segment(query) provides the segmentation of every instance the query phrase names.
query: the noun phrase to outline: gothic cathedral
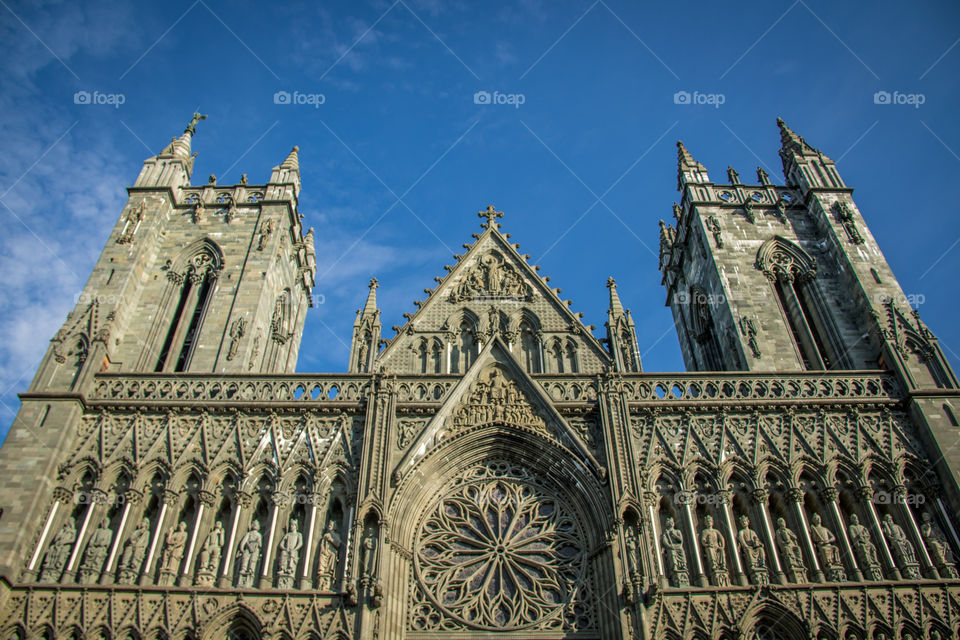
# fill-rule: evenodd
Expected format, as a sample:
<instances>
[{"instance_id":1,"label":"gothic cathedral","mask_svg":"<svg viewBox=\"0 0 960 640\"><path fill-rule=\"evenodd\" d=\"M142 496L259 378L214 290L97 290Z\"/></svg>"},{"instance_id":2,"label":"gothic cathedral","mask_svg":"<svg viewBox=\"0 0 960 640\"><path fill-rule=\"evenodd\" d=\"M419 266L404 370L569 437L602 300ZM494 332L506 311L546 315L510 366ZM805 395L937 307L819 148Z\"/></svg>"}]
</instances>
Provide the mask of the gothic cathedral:
<instances>
[{"instance_id":1,"label":"gothic cathedral","mask_svg":"<svg viewBox=\"0 0 960 640\"><path fill-rule=\"evenodd\" d=\"M748 185L730 168L722 185L678 142L678 190L672 223L660 222L660 270L688 373L643 373L633 321L610 278L606 330L600 338L517 249L493 205L480 212L480 229L390 339L383 339L375 278L355 323L346 373L295 372L317 264L312 231L303 229L297 147L261 184L191 185L197 113L183 134L145 163L79 301L51 342L0 453L0 631L4 639L553 639L945 640L960 636L960 470L958 381L932 332L912 309L832 160L778 120L785 184L776 185L762 168Z\"/></svg>"}]
</instances>

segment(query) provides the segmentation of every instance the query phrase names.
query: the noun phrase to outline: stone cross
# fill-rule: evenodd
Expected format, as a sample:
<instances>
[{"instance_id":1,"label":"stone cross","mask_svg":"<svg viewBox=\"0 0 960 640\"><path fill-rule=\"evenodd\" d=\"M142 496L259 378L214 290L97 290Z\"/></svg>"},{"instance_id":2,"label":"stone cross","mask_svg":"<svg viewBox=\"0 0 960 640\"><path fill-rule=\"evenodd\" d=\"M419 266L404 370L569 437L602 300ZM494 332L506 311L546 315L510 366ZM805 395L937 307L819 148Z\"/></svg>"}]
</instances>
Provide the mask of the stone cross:
<instances>
[{"instance_id":1,"label":"stone cross","mask_svg":"<svg viewBox=\"0 0 960 640\"><path fill-rule=\"evenodd\" d=\"M496 211L494 205L489 205L485 211L478 212L478 217L487 218L486 222L482 224L482 227L487 228L493 227L494 228L499 228L499 224L496 223L495 220L503 217L503 211Z\"/></svg>"}]
</instances>

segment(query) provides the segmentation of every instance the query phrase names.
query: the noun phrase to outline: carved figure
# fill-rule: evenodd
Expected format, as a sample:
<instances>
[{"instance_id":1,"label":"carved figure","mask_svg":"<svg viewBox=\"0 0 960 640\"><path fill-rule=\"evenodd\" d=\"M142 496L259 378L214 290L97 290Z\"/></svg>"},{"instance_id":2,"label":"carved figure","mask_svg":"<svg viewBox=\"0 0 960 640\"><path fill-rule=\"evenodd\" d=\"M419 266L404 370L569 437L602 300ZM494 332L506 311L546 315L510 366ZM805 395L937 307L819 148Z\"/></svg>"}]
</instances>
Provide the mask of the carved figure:
<instances>
[{"instance_id":1,"label":"carved figure","mask_svg":"<svg viewBox=\"0 0 960 640\"><path fill-rule=\"evenodd\" d=\"M815 513L810 518L811 524L810 528L811 538L820 558L828 578L833 581L842 581L846 579L839 550L835 543L836 539L833 533L823 525L819 514Z\"/></svg>"},{"instance_id":2,"label":"carved figure","mask_svg":"<svg viewBox=\"0 0 960 640\"><path fill-rule=\"evenodd\" d=\"M719 586L728 586L730 581L726 565L725 542L719 530L713 528L713 517L707 514L704 518L704 527L700 535L700 542L704 549L708 566L714 585Z\"/></svg>"},{"instance_id":3,"label":"carved figure","mask_svg":"<svg viewBox=\"0 0 960 640\"><path fill-rule=\"evenodd\" d=\"M297 520L292 518L289 522L287 531L280 541L279 550L278 589L292 589L294 585L295 574L300 555L300 550L303 544L302 535L299 530Z\"/></svg>"},{"instance_id":4,"label":"carved figure","mask_svg":"<svg viewBox=\"0 0 960 640\"><path fill-rule=\"evenodd\" d=\"M749 518L745 515L741 515L738 521L740 526L737 536L737 540L744 559L745 565L751 580L754 584L763 585L769 584L769 580L766 565L765 551L761 539L749 526Z\"/></svg>"},{"instance_id":5,"label":"carved figure","mask_svg":"<svg viewBox=\"0 0 960 640\"><path fill-rule=\"evenodd\" d=\"M802 556L802 552L797 535L787 527L785 519L781 517L777 519L777 525L775 535L775 540L781 555L785 569L790 576L793 582L801 583L807 581L806 571Z\"/></svg>"},{"instance_id":6,"label":"carved figure","mask_svg":"<svg viewBox=\"0 0 960 640\"><path fill-rule=\"evenodd\" d=\"M863 572L873 580L883 580L882 572L875 545L872 542L868 529L860 523L857 514L852 514L849 519L850 523L848 530L851 543L861 563Z\"/></svg>"},{"instance_id":7,"label":"carved figure","mask_svg":"<svg viewBox=\"0 0 960 640\"><path fill-rule=\"evenodd\" d=\"M336 581L336 573L341 543L341 539L335 523L331 520L328 524L327 530L321 539L318 566L318 589L322 591L333 589Z\"/></svg>"},{"instance_id":8,"label":"carved figure","mask_svg":"<svg viewBox=\"0 0 960 640\"><path fill-rule=\"evenodd\" d=\"M932 561L940 573L944 577L955 579L958 575L952 551L942 531L933 520L929 512L924 512L920 532L928 548Z\"/></svg>"},{"instance_id":9,"label":"carved figure","mask_svg":"<svg viewBox=\"0 0 960 640\"><path fill-rule=\"evenodd\" d=\"M225 543L225 533L221 521L216 521L214 528L208 535L200 551L196 581L197 585L208 586L213 585L216 573L219 566L223 547Z\"/></svg>"},{"instance_id":10,"label":"carved figure","mask_svg":"<svg viewBox=\"0 0 960 640\"><path fill-rule=\"evenodd\" d=\"M45 557L40 577L41 582L56 582L60 579L76 538L76 531L74 522L72 518L68 518L51 542Z\"/></svg>"},{"instance_id":11,"label":"carved figure","mask_svg":"<svg viewBox=\"0 0 960 640\"><path fill-rule=\"evenodd\" d=\"M689 578L683 544L683 540L681 532L675 526L673 517L667 517L664 522L664 530L661 536L661 544L664 550L665 565L669 576L671 585L675 587L689 586Z\"/></svg>"},{"instance_id":12,"label":"carved figure","mask_svg":"<svg viewBox=\"0 0 960 640\"><path fill-rule=\"evenodd\" d=\"M254 584L254 576L260 556L262 543L262 536L260 532L260 526L259 522L255 520L252 524L250 529L240 541L239 587L252 587Z\"/></svg>"},{"instance_id":13,"label":"carved figure","mask_svg":"<svg viewBox=\"0 0 960 640\"><path fill-rule=\"evenodd\" d=\"M172 585L178 572L183 555L188 536L186 523L180 522L175 530L169 532L166 536L160 573L160 585Z\"/></svg>"},{"instance_id":14,"label":"carved figure","mask_svg":"<svg viewBox=\"0 0 960 640\"><path fill-rule=\"evenodd\" d=\"M109 527L109 520L104 518L92 535L87 547L84 560L79 571L79 581L84 584L91 584L97 581L101 573L114 534Z\"/></svg>"},{"instance_id":15,"label":"carved figure","mask_svg":"<svg viewBox=\"0 0 960 640\"><path fill-rule=\"evenodd\" d=\"M139 575L150 539L150 524L148 518L143 518L126 543L121 556L119 578L120 582L128 584L135 584Z\"/></svg>"},{"instance_id":16,"label":"carved figure","mask_svg":"<svg viewBox=\"0 0 960 640\"><path fill-rule=\"evenodd\" d=\"M230 330L231 341L229 347L226 359L229 360L233 360L237 354L240 340L245 335L246 327L246 319L241 316L232 323Z\"/></svg>"},{"instance_id":17,"label":"carved figure","mask_svg":"<svg viewBox=\"0 0 960 640\"><path fill-rule=\"evenodd\" d=\"M909 579L920 579L920 572L914 549L903 529L893 521L892 515L888 513L884 516L882 529L890 544L896 561L903 575Z\"/></svg>"}]
</instances>

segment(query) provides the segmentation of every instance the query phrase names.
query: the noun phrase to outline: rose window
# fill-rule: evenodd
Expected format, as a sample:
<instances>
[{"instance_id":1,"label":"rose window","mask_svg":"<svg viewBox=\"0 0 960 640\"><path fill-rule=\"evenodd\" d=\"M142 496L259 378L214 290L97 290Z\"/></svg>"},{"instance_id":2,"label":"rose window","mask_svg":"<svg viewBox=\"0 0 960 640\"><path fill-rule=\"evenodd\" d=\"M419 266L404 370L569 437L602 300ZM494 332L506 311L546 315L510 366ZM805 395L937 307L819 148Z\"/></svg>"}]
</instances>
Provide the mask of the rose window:
<instances>
[{"instance_id":1,"label":"rose window","mask_svg":"<svg viewBox=\"0 0 960 640\"><path fill-rule=\"evenodd\" d=\"M571 602L583 580L585 557L582 534L578 524L557 498L531 483L510 477L480 479L458 485L434 505L421 526L415 561L420 584L434 604L450 616L470 626L487 629L521 628L544 623L560 617Z\"/></svg>"}]
</instances>

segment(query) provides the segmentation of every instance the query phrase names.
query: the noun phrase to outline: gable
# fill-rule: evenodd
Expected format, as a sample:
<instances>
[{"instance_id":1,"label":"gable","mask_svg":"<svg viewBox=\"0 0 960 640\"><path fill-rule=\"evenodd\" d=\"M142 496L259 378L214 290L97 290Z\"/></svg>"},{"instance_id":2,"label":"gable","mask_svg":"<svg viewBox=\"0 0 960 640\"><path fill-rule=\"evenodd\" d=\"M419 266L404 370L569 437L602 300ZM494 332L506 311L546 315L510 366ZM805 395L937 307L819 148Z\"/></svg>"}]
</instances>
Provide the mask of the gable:
<instances>
[{"instance_id":1,"label":"gable","mask_svg":"<svg viewBox=\"0 0 960 640\"><path fill-rule=\"evenodd\" d=\"M448 271L425 301L417 302L419 308L378 356L378 366L391 373L463 373L483 346L498 335L530 373L598 373L611 364L610 356L579 318L546 282L494 225L490 225Z\"/></svg>"}]
</instances>

